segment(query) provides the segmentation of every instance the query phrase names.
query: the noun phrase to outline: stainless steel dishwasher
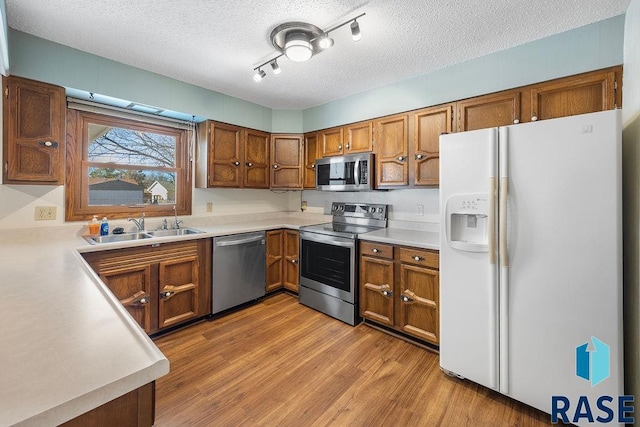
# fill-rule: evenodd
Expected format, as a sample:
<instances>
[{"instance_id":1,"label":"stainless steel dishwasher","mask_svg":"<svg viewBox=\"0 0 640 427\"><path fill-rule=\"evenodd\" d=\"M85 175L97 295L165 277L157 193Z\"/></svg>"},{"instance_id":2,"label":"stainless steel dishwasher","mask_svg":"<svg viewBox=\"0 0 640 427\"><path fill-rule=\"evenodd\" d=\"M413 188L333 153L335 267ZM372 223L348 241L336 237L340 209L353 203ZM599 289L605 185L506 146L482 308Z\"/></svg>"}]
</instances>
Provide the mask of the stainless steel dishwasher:
<instances>
[{"instance_id":1,"label":"stainless steel dishwasher","mask_svg":"<svg viewBox=\"0 0 640 427\"><path fill-rule=\"evenodd\" d=\"M213 239L212 309L214 314L261 297L265 295L266 243L264 231L217 237Z\"/></svg>"}]
</instances>

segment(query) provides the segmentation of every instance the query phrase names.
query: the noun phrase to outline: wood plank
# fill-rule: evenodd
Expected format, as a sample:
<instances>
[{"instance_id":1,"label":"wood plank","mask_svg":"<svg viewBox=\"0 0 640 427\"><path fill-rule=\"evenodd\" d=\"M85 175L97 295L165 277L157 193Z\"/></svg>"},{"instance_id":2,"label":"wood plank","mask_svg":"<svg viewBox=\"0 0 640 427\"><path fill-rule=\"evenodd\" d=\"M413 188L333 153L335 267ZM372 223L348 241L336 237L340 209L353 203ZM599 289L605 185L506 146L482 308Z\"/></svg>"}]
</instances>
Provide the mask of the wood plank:
<instances>
[{"instance_id":1,"label":"wood plank","mask_svg":"<svg viewBox=\"0 0 640 427\"><path fill-rule=\"evenodd\" d=\"M549 415L470 382L448 377L440 371L438 355L364 325L352 327L300 304L290 295L282 293L268 298L253 306L208 322L204 322L157 339L156 344L170 360L171 372L156 382L156 426L190 425L197 426L276 425L280 426L373 425L462 425L485 426L508 425L533 426L551 425Z\"/></svg>"}]
</instances>

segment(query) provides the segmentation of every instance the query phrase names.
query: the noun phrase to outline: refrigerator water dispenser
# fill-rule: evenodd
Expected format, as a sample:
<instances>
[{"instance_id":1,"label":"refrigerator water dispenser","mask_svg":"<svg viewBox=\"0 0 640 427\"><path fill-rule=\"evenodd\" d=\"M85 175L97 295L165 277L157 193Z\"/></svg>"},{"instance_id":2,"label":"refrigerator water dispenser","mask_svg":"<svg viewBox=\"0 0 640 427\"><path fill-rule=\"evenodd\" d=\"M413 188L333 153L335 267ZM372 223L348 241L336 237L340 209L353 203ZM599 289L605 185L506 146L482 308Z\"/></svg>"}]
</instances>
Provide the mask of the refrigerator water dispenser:
<instances>
[{"instance_id":1,"label":"refrigerator water dispenser","mask_svg":"<svg viewBox=\"0 0 640 427\"><path fill-rule=\"evenodd\" d=\"M447 241L451 247L464 251L475 252L488 252L488 227L489 223L488 214L488 194L463 194L452 196L447 200L446 209L446 221Z\"/></svg>"}]
</instances>

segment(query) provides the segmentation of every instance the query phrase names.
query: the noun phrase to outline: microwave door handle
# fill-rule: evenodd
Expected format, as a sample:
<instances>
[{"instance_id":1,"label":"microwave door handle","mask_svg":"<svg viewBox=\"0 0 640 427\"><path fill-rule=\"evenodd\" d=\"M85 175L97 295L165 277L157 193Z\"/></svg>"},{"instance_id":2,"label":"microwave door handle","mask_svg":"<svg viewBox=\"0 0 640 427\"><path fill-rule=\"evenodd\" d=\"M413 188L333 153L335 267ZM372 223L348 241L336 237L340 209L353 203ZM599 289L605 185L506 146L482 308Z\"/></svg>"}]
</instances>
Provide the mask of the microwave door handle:
<instances>
[{"instance_id":1,"label":"microwave door handle","mask_svg":"<svg viewBox=\"0 0 640 427\"><path fill-rule=\"evenodd\" d=\"M354 168L354 179L355 185L360 186L360 173L359 169L360 163L360 159L356 159L355 161Z\"/></svg>"}]
</instances>

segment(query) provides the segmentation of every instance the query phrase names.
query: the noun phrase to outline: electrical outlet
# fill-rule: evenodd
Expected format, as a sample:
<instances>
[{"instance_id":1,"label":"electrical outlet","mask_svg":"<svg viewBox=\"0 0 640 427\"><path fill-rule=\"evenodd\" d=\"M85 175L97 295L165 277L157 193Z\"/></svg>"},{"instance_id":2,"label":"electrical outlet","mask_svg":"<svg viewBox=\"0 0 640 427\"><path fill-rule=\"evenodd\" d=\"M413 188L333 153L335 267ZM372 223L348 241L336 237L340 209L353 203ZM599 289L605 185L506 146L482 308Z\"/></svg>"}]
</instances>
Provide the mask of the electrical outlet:
<instances>
[{"instance_id":1,"label":"electrical outlet","mask_svg":"<svg viewBox=\"0 0 640 427\"><path fill-rule=\"evenodd\" d=\"M56 220L56 214L57 208L54 206L39 206L35 208L35 220Z\"/></svg>"},{"instance_id":2,"label":"electrical outlet","mask_svg":"<svg viewBox=\"0 0 640 427\"><path fill-rule=\"evenodd\" d=\"M416 215L419 216L424 216L424 205L420 204L419 204L417 205L416 206Z\"/></svg>"},{"instance_id":3,"label":"electrical outlet","mask_svg":"<svg viewBox=\"0 0 640 427\"><path fill-rule=\"evenodd\" d=\"M212 212L213 208L213 206L212 202L207 202L206 205L206 212Z\"/></svg>"}]
</instances>

